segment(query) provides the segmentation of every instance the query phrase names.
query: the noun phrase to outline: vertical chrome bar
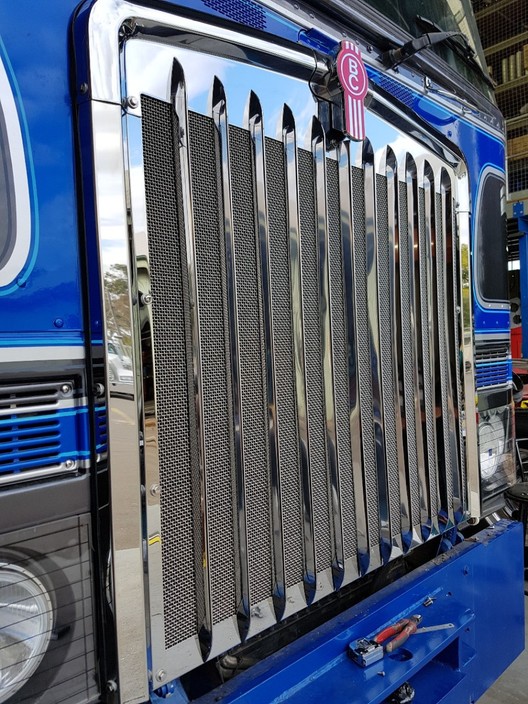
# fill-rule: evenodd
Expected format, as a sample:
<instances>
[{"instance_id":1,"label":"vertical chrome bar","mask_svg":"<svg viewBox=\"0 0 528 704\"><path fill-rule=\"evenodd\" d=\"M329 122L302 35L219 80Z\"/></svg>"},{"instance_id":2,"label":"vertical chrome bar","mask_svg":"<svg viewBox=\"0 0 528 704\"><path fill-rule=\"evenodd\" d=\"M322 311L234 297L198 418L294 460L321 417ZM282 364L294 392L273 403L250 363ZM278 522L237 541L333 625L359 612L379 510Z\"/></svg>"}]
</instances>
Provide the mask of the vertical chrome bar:
<instances>
[{"instance_id":1,"label":"vertical chrome bar","mask_svg":"<svg viewBox=\"0 0 528 704\"><path fill-rule=\"evenodd\" d=\"M421 301L420 278L420 258L418 172L413 158L408 155L406 169L408 230L409 243L408 252L409 260L410 314L413 345L413 396L416 438L417 464L420 498L420 522L422 538L426 539L430 534L429 490L424 444L425 424L423 401L423 375Z\"/></svg>"},{"instance_id":2,"label":"vertical chrome bar","mask_svg":"<svg viewBox=\"0 0 528 704\"><path fill-rule=\"evenodd\" d=\"M460 307L459 322L460 335L458 342L462 351L462 359L459 364L462 395L458 405L460 441L463 448L461 452L461 461L465 461L468 495L468 508L470 516L477 521L481 514L480 471L478 453L478 436L475 395L474 348L472 317L472 273L470 263L470 221L469 188L467 173L458 173L457 178L457 207L456 212L458 231L458 245L456 249L456 257L459 263L457 274L458 278L457 282L460 293L459 303Z\"/></svg>"},{"instance_id":3,"label":"vertical chrome bar","mask_svg":"<svg viewBox=\"0 0 528 704\"><path fill-rule=\"evenodd\" d=\"M244 465L243 428L238 330L238 316L234 234L233 223L231 188L227 106L224 88L220 80L215 75L211 97L211 112L217 132L219 153L220 185L223 207L223 225L225 240L227 299L228 305L228 320L233 410L234 457L236 482L236 505L235 510L238 533L239 561L238 570L239 580L237 600L237 619L241 640L244 641L250 627L250 604L247 539Z\"/></svg>"},{"instance_id":4,"label":"vertical chrome bar","mask_svg":"<svg viewBox=\"0 0 528 704\"><path fill-rule=\"evenodd\" d=\"M271 489L271 513L273 540L274 577L273 600L275 614L277 621L281 619L285 608L285 578L284 555L282 529L279 444L276 401L275 360L273 328L273 317L271 293L270 262L270 245L266 185L266 168L264 130L261 104L256 94L251 90L247 113L247 128L251 134L253 153L253 171L255 190L257 254L260 260L261 279L260 284L262 294L265 350L266 398L268 430L268 451L270 467Z\"/></svg>"},{"instance_id":5,"label":"vertical chrome bar","mask_svg":"<svg viewBox=\"0 0 528 704\"><path fill-rule=\"evenodd\" d=\"M446 348L445 387L448 407L446 446L449 452L452 477L452 493L453 509L455 522L459 522L463 517L461 482L459 458L459 449L457 437L455 414L458 414L458 409L454 406L457 395L454 365L458 363L458 351L454 351L454 317L455 313L454 296L454 277L455 217L453 183L444 169L442 181L442 188L444 213L445 253L445 289L444 293L446 302L444 319Z\"/></svg>"},{"instance_id":6,"label":"vertical chrome bar","mask_svg":"<svg viewBox=\"0 0 528 704\"><path fill-rule=\"evenodd\" d=\"M331 313L331 293L329 251L329 237L327 216L326 147L325 135L319 120L314 117L312 123L311 142L315 168L315 201L317 228L319 294L319 305L321 333L321 343L324 395L326 444L330 491L331 514L333 522L333 548L332 569L334 588L339 590L344 576L344 566L343 543L338 466L338 451L334 387L333 348Z\"/></svg>"},{"instance_id":7,"label":"vertical chrome bar","mask_svg":"<svg viewBox=\"0 0 528 704\"><path fill-rule=\"evenodd\" d=\"M282 118L282 137L285 159L287 216L289 233L289 242L292 320L294 355L297 420L303 506L304 558L304 586L307 605L311 604L315 596L316 584L315 552L311 490L307 402L304 351L303 305L298 187L297 145L295 122L291 109L284 104Z\"/></svg>"},{"instance_id":8,"label":"vertical chrome bar","mask_svg":"<svg viewBox=\"0 0 528 704\"><path fill-rule=\"evenodd\" d=\"M378 249L377 244L378 237L377 202L374 160L374 155L369 141L364 144L363 161L365 184L365 217L367 280L367 301L371 350L371 380L378 491L379 509L381 533L380 549L383 562L387 562L392 557L392 536L389 488L387 471L382 389L381 350L379 327Z\"/></svg>"},{"instance_id":9,"label":"vertical chrome bar","mask_svg":"<svg viewBox=\"0 0 528 704\"><path fill-rule=\"evenodd\" d=\"M112 511L112 535L113 607L115 615L120 700L129 704L139 704L149 697L146 644L146 618L145 605L141 483L139 453L138 378L133 386L126 385L126 394L113 393L106 363L110 486L112 504L116 510ZM125 169L123 151L122 109L120 105L92 102L94 191L98 230L98 240L103 303L105 310L105 337L111 329L111 311L107 310L106 287L111 283L107 273L116 265L125 271L122 318L129 330L133 330L131 287L132 273L129 248L129 236L125 195ZM133 369L138 370L137 350L133 349ZM127 507L126 514L116 508L122 505Z\"/></svg>"},{"instance_id":10,"label":"vertical chrome bar","mask_svg":"<svg viewBox=\"0 0 528 704\"><path fill-rule=\"evenodd\" d=\"M431 527L433 535L438 533L439 496L436 429L435 354L435 289L433 239L434 235L433 220L434 175L431 166L425 161L423 167L423 173L420 178L423 190L423 212L420 217L420 268L422 315L423 378L425 414L427 433L428 476L429 482L430 512Z\"/></svg>"},{"instance_id":11,"label":"vertical chrome bar","mask_svg":"<svg viewBox=\"0 0 528 704\"><path fill-rule=\"evenodd\" d=\"M403 429L405 421L404 410L403 387L401 336L401 304L399 264L397 201L398 194L397 161L393 149L387 148L385 166L388 224L387 238L388 254L388 269L390 333L391 337L390 362L392 369L392 386L389 405L394 416L395 449L398 478L400 511L399 518L403 549L408 549L412 543L412 523L410 509L410 499L407 475Z\"/></svg>"},{"instance_id":12,"label":"vertical chrome bar","mask_svg":"<svg viewBox=\"0 0 528 704\"><path fill-rule=\"evenodd\" d=\"M192 388L190 402L190 414L194 419L200 492L200 499L197 506L201 517L201 539L197 559L197 580L203 587L197 591L199 601L201 592L202 604L197 604L198 622L198 635L203 657L207 659L212 643L212 613L208 550L206 456L203 420L203 396L198 288L196 261L191 170L191 163L188 138L189 132L187 98L184 73L181 64L174 58L171 79L171 100L177 121L177 132L175 136L176 161L179 166L181 183L182 216L185 240L185 250L190 309L189 313L192 350Z\"/></svg>"},{"instance_id":13,"label":"vertical chrome bar","mask_svg":"<svg viewBox=\"0 0 528 704\"><path fill-rule=\"evenodd\" d=\"M339 196L342 256L343 260L343 297L346 337L348 422L350 431L350 451L352 467L352 486L347 490L353 492L354 500L357 553L357 568L360 575L368 571L371 550L367 511L367 504L361 450L361 428L357 368L356 311L354 303L354 252L352 226L352 186L350 176L350 142L342 142L337 148L339 187ZM343 515L343 524L345 533L348 521L346 515ZM344 486L346 481L342 475L341 482ZM349 569L345 566L345 574Z\"/></svg>"},{"instance_id":14,"label":"vertical chrome bar","mask_svg":"<svg viewBox=\"0 0 528 704\"><path fill-rule=\"evenodd\" d=\"M449 413L453 411L449 404L448 373L447 369L448 361L448 346L446 315L446 221L447 212L446 201L447 196L446 189L450 188L449 176L443 169L439 175L437 187L438 191L437 202L437 254L436 258L437 274L438 328L439 340L439 355L442 419L441 427L442 435L442 442L441 447L444 466L441 485L441 509L445 515L443 519L446 523L447 529L455 524L453 508L453 481L452 458L449 436Z\"/></svg>"}]
</instances>

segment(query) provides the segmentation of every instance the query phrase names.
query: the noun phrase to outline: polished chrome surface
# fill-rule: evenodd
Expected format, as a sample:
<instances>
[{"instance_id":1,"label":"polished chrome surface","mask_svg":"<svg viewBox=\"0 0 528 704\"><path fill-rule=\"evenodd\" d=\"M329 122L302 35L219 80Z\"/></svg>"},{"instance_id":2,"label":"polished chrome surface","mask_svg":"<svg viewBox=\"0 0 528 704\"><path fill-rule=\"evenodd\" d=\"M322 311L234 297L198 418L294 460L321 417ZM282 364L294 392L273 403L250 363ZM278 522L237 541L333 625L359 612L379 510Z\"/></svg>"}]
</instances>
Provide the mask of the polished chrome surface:
<instances>
[{"instance_id":1,"label":"polished chrome surface","mask_svg":"<svg viewBox=\"0 0 528 704\"><path fill-rule=\"evenodd\" d=\"M223 208L223 228L225 240L226 284L227 289L231 387L232 398L234 457L236 484L236 504L235 508L238 534L238 570L237 619L241 640L245 639L248 633L250 624L250 592L248 562L248 553L246 517L246 496L244 466L244 439L238 322L236 268L235 255L235 238L233 224L227 107L224 86L215 75L211 96L211 112L218 135L220 170L220 184Z\"/></svg>"},{"instance_id":2,"label":"polished chrome surface","mask_svg":"<svg viewBox=\"0 0 528 704\"><path fill-rule=\"evenodd\" d=\"M289 235L289 251L292 323L297 422L302 493L302 506L304 545L304 589L307 605L313 601L316 588L316 573L313 518L311 496L309 437L308 430L308 412L306 386L307 384L305 362L303 310L303 289L302 284L298 184L298 163L297 140L295 120L291 110L285 103L282 114L282 138L284 147L286 171L286 191L287 219Z\"/></svg>"},{"instance_id":3,"label":"polished chrome surface","mask_svg":"<svg viewBox=\"0 0 528 704\"><path fill-rule=\"evenodd\" d=\"M271 258L266 186L266 163L264 125L261 105L257 95L252 91L249 97L247 112L247 128L251 135L253 151L253 171L257 224L258 256L260 260L261 284L261 295L263 302L263 320L266 362L265 362L268 441L268 454L270 467L271 493L271 517L272 521L274 578L273 599L275 618L279 621L283 616L285 609L286 592L281 507L280 462L276 395L276 386L273 317L270 265Z\"/></svg>"},{"instance_id":4,"label":"polished chrome surface","mask_svg":"<svg viewBox=\"0 0 528 704\"><path fill-rule=\"evenodd\" d=\"M114 384L107 378L107 398L109 453L109 467L111 480L112 528L113 607L115 612L120 694L122 704L139 704L148 698L145 596L143 578L143 548L138 410L138 400L135 386ZM122 306L121 325L133 330L133 320L130 284L132 273L128 243L127 209L125 198L125 167L122 143L123 130L121 108L115 105L92 102L92 120L94 147L95 196L98 222L99 251L103 286L102 301L108 301L104 288L112 283L112 271L125 271L123 293L119 295ZM116 331L112 310L105 306L105 335L110 338Z\"/></svg>"},{"instance_id":5,"label":"polished chrome surface","mask_svg":"<svg viewBox=\"0 0 528 704\"><path fill-rule=\"evenodd\" d=\"M343 256L344 302L347 337L348 396L352 470L353 474L353 490L355 505L358 569L361 574L365 573L369 568L373 551L367 516L367 500L362 461L362 445L357 366L357 349L361 341L356 337L355 272L353 233L352 189L350 170L351 159L350 152L351 143L344 143L339 146L338 154L339 174L340 218Z\"/></svg>"},{"instance_id":6,"label":"polished chrome surface","mask_svg":"<svg viewBox=\"0 0 528 704\"><path fill-rule=\"evenodd\" d=\"M200 558L197 562L197 584L200 585L197 596L201 595L201 603L198 608L198 633L203 658L207 658L211 648L213 623L208 553L207 499L206 454L203 420L203 391L202 368L200 348L200 324L194 226L191 168L191 161L188 137L189 131L187 101L185 78L181 64L174 58L171 79L171 96L178 127L178 140L177 145L179 160L182 194L181 192L183 226L185 234L185 248L187 271L187 283L189 294L189 319L192 350L192 392L195 397L191 399L190 415L194 417L199 478L199 501L200 529L197 543L200 547Z\"/></svg>"}]
</instances>

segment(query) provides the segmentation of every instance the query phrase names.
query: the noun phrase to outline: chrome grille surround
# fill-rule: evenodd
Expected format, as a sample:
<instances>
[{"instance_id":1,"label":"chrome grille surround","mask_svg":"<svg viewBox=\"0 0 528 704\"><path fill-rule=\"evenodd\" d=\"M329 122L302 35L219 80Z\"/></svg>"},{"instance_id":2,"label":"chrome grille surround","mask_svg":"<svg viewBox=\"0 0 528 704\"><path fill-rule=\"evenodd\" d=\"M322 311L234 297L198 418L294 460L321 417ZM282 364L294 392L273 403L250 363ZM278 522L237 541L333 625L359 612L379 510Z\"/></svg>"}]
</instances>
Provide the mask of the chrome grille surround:
<instances>
[{"instance_id":1,"label":"chrome grille surround","mask_svg":"<svg viewBox=\"0 0 528 704\"><path fill-rule=\"evenodd\" d=\"M462 168L457 174L447 162L408 137L404 147L397 139L404 136L372 112L368 117L372 146L341 145L335 152L321 152L317 121L307 119L294 103L295 96L283 91L284 98L293 104L284 108L278 135L265 121L266 140L275 139L284 159L284 189L294 200L277 195L268 199L268 210L288 208L285 218L279 213L269 214L270 229L286 221L281 250L269 245L275 389L281 372L289 382L283 395L277 391L278 448L281 444L281 417L291 436L298 439L287 463L279 451L277 492L269 466L262 468L268 478L264 496L246 490L244 424L251 423L250 432L258 434L258 456L270 463L269 424L267 436L258 430L233 377L242 363L244 345L233 325L241 313L237 286L237 234L226 236L233 226L232 200L235 180L231 172L239 168L231 156L233 126L249 129L235 108L227 123L226 105L237 105L231 101L233 86L226 71L223 105L214 100L212 107L189 97L188 134L175 134L173 150L188 149L193 209L187 219L179 212L180 238L186 241L173 265L187 270L190 311L181 310L187 327L181 332L192 340L192 352L186 339L190 434L198 433L198 440L190 438L193 506L200 506L200 521L192 526L197 586L195 636L181 629L178 643L166 648L166 631L178 624L167 625L166 606L158 585L164 580L179 583L175 568L165 563L160 545L167 534L152 480L160 477L159 460L147 456L144 469L148 487L152 488L147 500L148 553L153 677L163 669L167 678L176 677L202 662L202 658L223 652L248 633L256 633L272 624L275 614L280 557L271 534L262 564L250 563L247 552L258 500L268 505L269 516L256 516L275 535L278 514L281 518L280 529L285 552L298 551L300 539L303 545L302 574L299 576L299 558L287 579L286 613L291 613L399 553L398 540L406 527L403 519L405 505L412 519L400 543L406 550L431 532L431 483L424 466L412 458L402 464L401 455L413 448L408 426L396 448L384 425L384 393L388 394L391 374L386 360L380 357L381 341L388 350L384 332L380 342L379 318L386 320L387 312L378 310L380 280L382 289L390 279L377 218L388 219L396 238L407 238L408 278L397 263L392 285L399 291L394 297L393 310L406 287L415 284L414 257L414 197L422 176L409 174L409 161L428 160L436 179L434 188L437 194L442 170L448 174L453 190L466 188ZM169 75L174 55L181 63L184 76L191 75L193 52L155 44L155 42L127 41L127 93L148 96L174 108L174 94L167 94L167 80L162 87L147 83L146 74L135 76L134 45L146 66L157 52ZM263 250L250 246L259 310L250 310L260 338L254 341L263 367L257 376L262 405L255 417L265 418L269 394L264 393L264 380L268 376L268 348L264 343L266 300L261 283L266 280L262 268ZM156 256L150 242L149 212L141 190L131 188L133 250ZM398 443L398 422L414 412L415 427L411 429L416 446L423 428L417 428L417 409L400 402L420 387L417 353L411 351L411 374L401 374L397 364L391 373L404 381L396 417L396 443ZM394 188L388 187L388 216L378 209L377 190L384 191L387 176L388 145L377 142L377 125L390 129L394 154ZM128 123L126 146L130 162L137 166L145 144L132 127L134 121L145 121L141 105L125 118ZM335 186L334 166L320 171L328 157L339 166L339 226L342 246L336 246L336 204L321 185L325 181ZM296 78L289 79L297 91L300 77L309 78L314 63L305 55L289 55ZM400 324L422 310L408 292L408 307L401 300L398 313ZM198 207L210 211L205 224L213 230L200 243ZM365 298L355 275L362 276L358 259L369 267L364 283L376 294ZM313 188L312 209L299 205L298 184L308 193ZM348 375L346 407L337 387L338 373ZM398 480L386 474L387 458L398 456ZM273 262L289 254L287 275L279 276ZM348 427L353 481L348 474L346 450L339 452L340 444L347 442ZM386 490L389 485L398 488L401 516ZM331 285L336 272L344 272L342 303L339 298L340 286ZM226 441L214 445L214 424L221 424ZM202 624L225 597L225 610L209 618L210 633ZM328 457L328 443L335 433L336 467ZM261 41L254 51L261 52L264 65L266 54L274 54L274 46L264 47ZM277 332L282 314L285 333L294 340L283 342ZM219 395L209 380L221 377L225 393ZM156 387L164 374L163 353L156 369ZM154 11L151 21L181 22ZM307 315L307 300L316 292L313 314ZM218 335L207 338L209 325L202 321L214 322ZM367 332L371 357L360 352ZM177 182L185 168L180 164L174 186L175 199L180 188ZM138 287L137 271L129 270L131 286ZM190 23L190 32L208 31L206 26ZM302 150L303 134L311 136L310 149ZM221 80L211 73L218 100ZM343 516L345 506L354 507L355 517ZM243 351L233 359L233 340ZM264 121L272 111L263 99ZM469 375L464 376L464 391L468 399ZM200 194L210 184L207 204ZM305 272L304 253L313 256ZM185 285L182 278L182 306L186 305ZM453 310L446 315L448 324L454 324ZM204 134L210 132L209 149L205 148ZM258 585L255 600L251 597L252 583ZM233 548L223 551L223 536ZM216 271L216 295L210 293ZM218 577L224 567L229 577L225 580ZM310 95L305 82L300 97ZM218 463L219 453L225 452L226 462ZM323 496L312 489L319 481ZM391 225L392 209L397 215L396 225ZM243 462L236 459L237 451L244 451ZM335 506L341 511L340 521L333 514ZM264 184L268 195L274 190L269 183ZM148 351L148 338L143 339L143 351ZM145 417L140 414L139 425L144 429ZM273 76L284 87L284 76ZM313 365L317 383L309 376ZM221 476L223 490L214 483ZM336 340L344 334L346 346ZM323 306L321 292L329 298ZM218 413L209 413L217 402ZM355 525L357 534L346 534ZM142 312L134 309L137 322ZM331 428L332 411L337 415ZM266 592L265 583L270 593L256 602ZM334 389L327 388L333 377ZM204 257L214 247L215 254Z\"/></svg>"}]
</instances>

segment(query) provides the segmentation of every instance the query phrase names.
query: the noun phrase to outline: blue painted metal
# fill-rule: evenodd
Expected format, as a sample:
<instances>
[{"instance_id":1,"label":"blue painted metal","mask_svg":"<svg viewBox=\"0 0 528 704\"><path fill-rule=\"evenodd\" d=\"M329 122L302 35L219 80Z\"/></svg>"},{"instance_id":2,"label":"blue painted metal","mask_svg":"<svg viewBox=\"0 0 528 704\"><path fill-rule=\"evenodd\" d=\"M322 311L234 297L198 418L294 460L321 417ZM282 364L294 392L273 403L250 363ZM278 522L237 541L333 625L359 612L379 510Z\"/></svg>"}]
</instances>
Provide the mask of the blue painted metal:
<instances>
[{"instance_id":1,"label":"blue painted metal","mask_svg":"<svg viewBox=\"0 0 528 704\"><path fill-rule=\"evenodd\" d=\"M180 680L176 679L162 686L150 695L150 700L151 704L188 704L189 700L181 684Z\"/></svg>"},{"instance_id":2,"label":"blue painted metal","mask_svg":"<svg viewBox=\"0 0 528 704\"><path fill-rule=\"evenodd\" d=\"M317 704L323 702L353 702L357 704L379 704L405 681L411 681L417 692L416 700L423 704L457 704L476 701L524 648L523 539L522 524L501 521L401 579L260 663L222 687L197 700L195 704L212 704L220 701L224 704ZM401 648L369 668L361 669L347 657L346 648L351 641L376 633L387 624L413 613L422 613L424 626L453 622L456 628L415 635ZM429 595L435 598L431 606L423 608L423 602Z\"/></svg>"},{"instance_id":3,"label":"blue painted metal","mask_svg":"<svg viewBox=\"0 0 528 704\"><path fill-rule=\"evenodd\" d=\"M510 361L493 362L477 363L475 366L476 382L477 388L487 387L505 384L511 379L512 373L512 362Z\"/></svg>"},{"instance_id":4,"label":"blue painted metal","mask_svg":"<svg viewBox=\"0 0 528 704\"><path fill-rule=\"evenodd\" d=\"M51 467L67 460L81 461L90 457L88 433L88 408L82 408L57 410L39 414L16 413L0 419L0 445L2 449L0 456L0 475L5 476L11 474L15 477L28 469Z\"/></svg>"}]
</instances>

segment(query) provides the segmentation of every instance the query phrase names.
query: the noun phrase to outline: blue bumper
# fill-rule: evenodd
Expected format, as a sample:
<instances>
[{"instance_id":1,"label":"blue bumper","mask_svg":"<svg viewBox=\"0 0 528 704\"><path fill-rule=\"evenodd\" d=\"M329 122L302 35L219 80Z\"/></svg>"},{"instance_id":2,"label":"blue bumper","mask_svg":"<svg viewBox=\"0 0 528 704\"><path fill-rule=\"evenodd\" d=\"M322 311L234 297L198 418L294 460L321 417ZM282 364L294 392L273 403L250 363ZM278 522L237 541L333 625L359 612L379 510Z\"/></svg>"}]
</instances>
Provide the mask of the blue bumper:
<instances>
[{"instance_id":1,"label":"blue bumper","mask_svg":"<svg viewBox=\"0 0 528 704\"><path fill-rule=\"evenodd\" d=\"M458 704L476 701L524 649L523 536L521 524L501 521L375 594L232 680L199 700L200 704L280 704L320 704L342 702L352 704L380 704L404 682L410 681L416 691L416 701L422 704ZM387 624L414 613L423 615L422 626L453 623L455 628L413 635L404 646L365 669L359 667L346 654L350 641L374 634ZM433 597L432 606L422 606L427 597Z\"/></svg>"}]
</instances>

